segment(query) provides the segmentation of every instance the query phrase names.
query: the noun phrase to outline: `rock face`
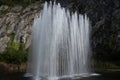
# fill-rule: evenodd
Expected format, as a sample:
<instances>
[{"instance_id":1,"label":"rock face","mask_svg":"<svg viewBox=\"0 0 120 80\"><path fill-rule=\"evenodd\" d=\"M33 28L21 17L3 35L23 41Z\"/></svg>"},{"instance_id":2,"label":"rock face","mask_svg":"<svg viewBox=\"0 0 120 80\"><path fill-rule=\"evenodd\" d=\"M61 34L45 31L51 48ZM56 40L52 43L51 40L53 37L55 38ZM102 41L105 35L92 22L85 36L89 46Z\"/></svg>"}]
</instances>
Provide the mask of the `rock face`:
<instances>
[{"instance_id":1,"label":"rock face","mask_svg":"<svg viewBox=\"0 0 120 80\"><path fill-rule=\"evenodd\" d=\"M26 7L20 6L11 7L4 5L0 6L0 52L3 52L7 46L8 43L12 40L16 43L21 43L21 42L25 44L25 48L27 49L29 47L30 43L31 28L34 18L35 15L37 15L35 14L39 12L42 7L40 4L40 2L36 2L36 3L30 5ZM15 37L12 37L13 36Z\"/></svg>"},{"instance_id":2,"label":"rock face","mask_svg":"<svg viewBox=\"0 0 120 80\"><path fill-rule=\"evenodd\" d=\"M66 1L62 0L56 0L59 2L64 5L61 6L68 8L72 11L77 11L75 10L79 11L77 12L82 14L86 13L90 19L92 28L91 43L92 41L93 51L96 55L97 54L98 57L96 58L100 58L103 57L103 59L110 59L114 56L115 59L119 59L120 57L116 57L119 56L120 56L120 26L120 0L64 0Z\"/></svg>"}]
</instances>

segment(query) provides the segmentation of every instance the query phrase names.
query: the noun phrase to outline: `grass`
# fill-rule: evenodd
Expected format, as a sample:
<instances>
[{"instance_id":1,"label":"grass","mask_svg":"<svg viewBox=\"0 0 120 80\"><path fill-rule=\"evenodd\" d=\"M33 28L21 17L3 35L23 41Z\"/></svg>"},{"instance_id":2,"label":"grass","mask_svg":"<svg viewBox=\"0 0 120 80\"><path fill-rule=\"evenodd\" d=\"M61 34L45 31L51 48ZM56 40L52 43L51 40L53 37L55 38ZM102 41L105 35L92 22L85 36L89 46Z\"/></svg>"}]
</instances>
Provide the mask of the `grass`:
<instances>
[{"instance_id":1,"label":"grass","mask_svg":"<svg viewBox=\"0 0 120 80\"><path fill-rule=\"evenodd\" d=\"M98 61L95 61L94 65L95 63L94 67L95 65L95 71L101 71L99 72L104 71L120 71L120 65L116 65L118 64L114 62L105 61L107 62Z\"/></svg>"}]
</instances>

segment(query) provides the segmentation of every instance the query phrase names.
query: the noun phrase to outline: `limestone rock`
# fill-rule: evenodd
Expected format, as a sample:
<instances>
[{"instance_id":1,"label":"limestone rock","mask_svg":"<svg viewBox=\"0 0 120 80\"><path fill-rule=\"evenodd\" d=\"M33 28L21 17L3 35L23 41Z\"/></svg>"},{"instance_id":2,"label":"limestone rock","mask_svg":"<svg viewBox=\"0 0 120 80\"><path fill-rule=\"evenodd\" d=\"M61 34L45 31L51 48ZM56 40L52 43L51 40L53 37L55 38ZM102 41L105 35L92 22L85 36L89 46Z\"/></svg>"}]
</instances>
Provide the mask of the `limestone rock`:
<instances>
[{"instance_id":1,"label":"limestone rock","mask_svg":"<svg viewBox=\"0 0 120 80\"><path fill-rule=\"evenodd\" d=\"M0 40L0 52L4 51L7 46L7 44L10 39L9 37L5 36L3 37L1 37Z\"/></svg>"},{"instance_id":2,"label":"limestone rock","mask_svg":"<svg viewBox=\"0 0 120 80\"><path fill-rule=\"evenodd\" d=\"M11 40L15 41L13 42L24 43L25 45L26 50L30 45L31 41L30 43L31 39L30 41L31 33L31 29L35 15L40 11L42 7L40 3L41 2L37 2L35 3L34 3L30 5L25 7L19 6L11 7L3 5L4 6L0 6L0 11L5 11L5 13L0 13L1 14L0 17L0 52L3 52L7 46L7 43ZM11 39L12 38L14 39Z\"/></svg>"},{"instance_id":3,"label":"limestone rock","mask_svg":"<svg viewBox=\"0 0 120 80\"><path fill-rule=\"evenodd\" d=\"M15 12L19 12L24 8L22 6L16 6L12 8L11 11Z\"/></svg>"},{"instance_id":4,"label":"limestone rock","mask_svg":"<svg viewBox=\"0 0 120 80\"><path fill-rule=\"evenodd\" d=\"M0 7L0 11L4 11L8 9L9 7L7 5L3 5L1 6Z\"/></svg>"}]
</instances>

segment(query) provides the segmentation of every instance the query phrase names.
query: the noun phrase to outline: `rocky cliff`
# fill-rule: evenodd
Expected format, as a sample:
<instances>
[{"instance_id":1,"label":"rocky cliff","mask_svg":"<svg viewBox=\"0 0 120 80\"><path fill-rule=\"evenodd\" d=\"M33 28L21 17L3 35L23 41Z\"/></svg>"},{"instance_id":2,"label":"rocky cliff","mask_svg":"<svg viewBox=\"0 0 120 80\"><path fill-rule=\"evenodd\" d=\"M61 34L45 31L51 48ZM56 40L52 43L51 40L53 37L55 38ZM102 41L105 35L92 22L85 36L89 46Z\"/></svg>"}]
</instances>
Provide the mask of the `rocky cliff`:
<instances>
[{"instance_id":1,"label":"rocky cliff","mask_svg":"<svg viewBox=\"0 0 120 80\"><path fill-rule=\"evenodd\" d=\"M34 18L35 15L37 15L35 14L39 12L42 7L40 3L41 2L37 2L35 3L30 5L26 7L20 6L16 6L12 7L5 5L0 6L0 52L3 52L7 47L9 42L13 41L14 44L13 47L17 45L19 48L19 44L21 43L24 43L25 45L26 50L29 47L31 39L30 38L32 25Z\"/></svg>"},{"instance_id":2,"label":"rocky cliff","mask_svg":"<svg viewBox=\"0 0 120 80\"><path fill-rule=\"evenodd\" d=\"M68 8L72 11L77 11L82 14L86 13L90 19L92 28L91 31L92 29L91 36L91 42L93 51L97 59L110 60L120 60L120 0L64 0L66 1L62 0L56 0L59 2L64 5L61 6Z\"/></svg>"}]
</instances>

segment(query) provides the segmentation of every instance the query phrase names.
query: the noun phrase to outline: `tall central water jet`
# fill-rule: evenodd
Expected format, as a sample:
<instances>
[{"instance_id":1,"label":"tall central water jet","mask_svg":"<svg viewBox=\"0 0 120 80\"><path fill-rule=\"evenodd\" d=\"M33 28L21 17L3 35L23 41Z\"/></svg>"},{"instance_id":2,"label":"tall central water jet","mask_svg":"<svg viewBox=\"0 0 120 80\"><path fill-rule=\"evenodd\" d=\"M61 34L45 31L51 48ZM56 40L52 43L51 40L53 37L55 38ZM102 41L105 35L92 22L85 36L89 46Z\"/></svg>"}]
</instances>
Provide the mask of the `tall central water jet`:
<instances>
[{"instance_id":1,"label":"tall central water jet","mask_svg":"<svg viewBox=\"0 0 120 80\"><path fill-rule=\"evenodd\" d=\"M29 55L28 69L28 73L31 73L35 79L36 80L40 80L40 78L45 78L53 80L55 79L72 77L79 76L88 76L88 75L90 71L89 60L90 52L89 33L90 35L89 28L89 21L86 15L79 15L75 12L70 14L69 10L65 10L64 8L61 8L60 4L55 4L49 3L49 4L46 2L43 9L40 14L40 15L35 18L34 21L33 29L32 42L32 50L30 54Z\"/></svg>"}]
</instances>

